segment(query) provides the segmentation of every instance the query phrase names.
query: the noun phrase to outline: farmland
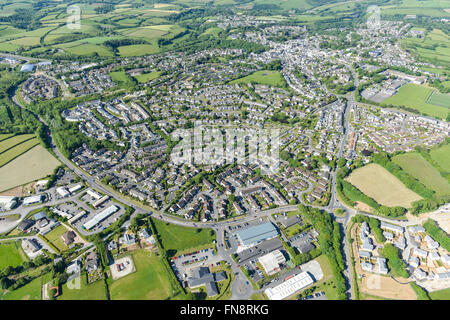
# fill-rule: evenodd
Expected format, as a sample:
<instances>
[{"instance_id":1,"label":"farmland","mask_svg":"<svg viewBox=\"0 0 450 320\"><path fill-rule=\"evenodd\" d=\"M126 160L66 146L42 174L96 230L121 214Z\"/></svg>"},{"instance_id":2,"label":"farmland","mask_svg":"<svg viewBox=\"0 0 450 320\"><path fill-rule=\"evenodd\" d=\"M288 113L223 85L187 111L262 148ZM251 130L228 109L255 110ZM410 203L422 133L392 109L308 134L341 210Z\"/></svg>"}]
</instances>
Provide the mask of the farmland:
<instances>
[{"instance_id":1,"label":"farmland","mask_svg":"<svg viewBox=\"0 0 450 320\"><path fill-rule=\"evenodd\" d=\"M29 182L34 181L51 174L56 167L60 165L59 161L50 154L46 149L39 145L24 153L0 168L0 175L3 179L0 179L0 191L7 190L17 186L25 184Z\"/></svg>"},{"instance_id":2,"label":"farmland","mask_svg":"<svg viewBox=\"0 0 450 320\"><path fill-rule=\"evenodd\" d=\"M0 243L0 269L2 269L8 266L9 266L15 267L23 263L24 261L17 247L18 246L20 245L20 242L16 243L12 242L4 242Z\"/></svg>"},{"instance_id":3,"label":"farmland","mask_svg":"<svg viewBox=\"0 0 450 320\"><path fill-rule=\"evenodd\" d=\"M197 229L185 227L174 225L169 225L159 220L153 219L154 224L156 229L160 236L162 244L165 250L168 251L168 255L174 256L177 252L207 244L212 244L212 242L215 238L214 231L206 229Z\"/></svg>"},{"instance_id":4,"label":"farmland","mask_svg":"<svg viewBox=\"0 0 450 320\"><path fill-rule=\"evenodd\" d=\"M394 176L378 164L370 164L353 171L351 174L346 180L352 184L365 194L373 199L380 204L383 205L392 207L397 206L401 206L407 208L411 207L412 202L422 199L421 197L407 188Z\"/></svg>"},{"instance_id":5,"label":"farmland","mask_svg":"<svg viewBox=\"0 0 450 320\"><path fill-rule=\"evenodd\" d=\"M424 86L417 85L413 84L406 84L399 89L398 93L391 97L385 100L383 103L384 106L390 105L397 106L403 106L417 110L421 113L445 119L449 111L447 107L432 104L427 102L428 99L433 90Z\"/></svg>"},{"instance_id":6,"label":"farmland","mask_svg":"<svg viewBox=\"0 0 450 320\"><path fill-rule=\"evenodd\" d=\"M0 167L1 167L23 154L34 147L39 144L39 142L35 137L31 139L14 146L0 154Z\"/></svg>"},{"instance_id":7,"label":"farmland","mask_svg":"<svg viewBox=\"0 0 450 320\"><path fill-rule=\"evenodd\" d=\"M132 257L137 271L133 273L115 281L110 286L110 294L112 300L163 300L171 297L172 293L170 281L160 257L159 257L147 250L140 250L132 252Z\"/></svg>"},{"instance_id":8,"label":"farmland","mask_svg":"<svg viewBox=\"0 0 450 320\"><path fill-rule=\"evenodd\" d=\"M416 153L409 153L396 156L393 159L394 162L399 165L405 171L417 179L421 182L426 186L438 193L450 193L450 185L439 173L436 169L423 158L420 154Z\"/></svg>"},{"instance_id":9,"label":"farmland","mask_svg":"<svg viewBox=\"0 0 450 320\"><path fill-rule=\"evenodd\" d=\"M2 135L0 141L0 154L13 147L34 137L34 135L30 134L26 134L22 135L12 136L10 135Z\"/></svg>"}]
</instances>

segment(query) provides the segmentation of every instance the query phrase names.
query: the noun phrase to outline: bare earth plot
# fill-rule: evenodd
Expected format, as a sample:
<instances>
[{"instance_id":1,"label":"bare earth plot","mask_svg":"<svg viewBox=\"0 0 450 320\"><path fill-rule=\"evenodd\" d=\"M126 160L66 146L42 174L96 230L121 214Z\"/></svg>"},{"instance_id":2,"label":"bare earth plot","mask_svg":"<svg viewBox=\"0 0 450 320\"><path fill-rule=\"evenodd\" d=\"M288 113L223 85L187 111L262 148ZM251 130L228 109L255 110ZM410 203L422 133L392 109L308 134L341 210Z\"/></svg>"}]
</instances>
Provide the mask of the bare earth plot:
<instances>
[{"instance_id":1,"label":"bare earth plot","mask_svg":"<svg viewBox=\"0 0 450 320\"><path fill-rule=\"evenodd\" d=\"M51 174L56 167L60 165L60 162L51 155L46 149L39 145L38 145L0 168L0 191L7 190L20 185L42 178Z\"/></svg>"},{"instance_id":2,"label":"bare earth plot","mask_svg":"<svg viewBox=\"0 0 450 320\"><path fill-rule=\"evenodd\" d=\"M380 204L387 206L401 206L407 208L411 207L412 202L422 199L419 195L404 186L399 180L380 165L372 163L356 170L346 179L349 182L359 189L363 193L372 198Z\"/></svg>"}]
</instances>

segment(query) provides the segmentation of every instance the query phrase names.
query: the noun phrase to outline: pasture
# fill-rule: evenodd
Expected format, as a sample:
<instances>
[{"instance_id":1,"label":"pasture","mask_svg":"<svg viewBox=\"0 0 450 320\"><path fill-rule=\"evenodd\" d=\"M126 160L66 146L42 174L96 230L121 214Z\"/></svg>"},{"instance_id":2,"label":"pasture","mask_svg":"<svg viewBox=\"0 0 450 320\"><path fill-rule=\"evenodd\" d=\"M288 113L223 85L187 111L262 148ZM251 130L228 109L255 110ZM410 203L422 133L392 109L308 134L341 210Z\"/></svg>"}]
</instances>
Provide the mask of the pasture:
<instances>
[{"instance_id":1,"label":"pasture","mask_svg":"<svg viewBox=\"0 0 450 320\"><path fill-rule=\"evenodd\" d=\"M438 106L445 107L449 109L450 109L450 95L433 92L429 97L427 101L427 103L432 104Z\"/></svg>"},{"instance_id":2,"label":"pasture","mask_svg":"<svg viewBox=\"0 0 450 320\"><path fill-rule=\"evenodd\" d=\"M162 245L167 252L169 256L175 256L177 252L204 245L211 244L215 238L215 232L209 229L199 229L179 226L171 224L167 225L166 223L156 219L152 219L155 227L161 238Z\"/></svg>"},{"instance_id":3,"label":"pasture","mask_svg":"<svg viewBox=\"0 0 450 320\"><path fill-rule=\"evenodd\" d=\"M407 208L411 207L412 202L422 199L421 197L406 187L393 175L381 166L373 163L360 168L359 168L352 172L345 180L352 184L365 194L373 199L380 204L391 207L400 206Z\"/></svg>"},{"instance_id":4,"label":"pasture","mask_svg":"<svg viewBox=\"0 0 450 320\"><path fill-rule=\"evenodd\" d=\"M432 89L424 86L408 83L400 88L397 94L385 100L382 105L385 106L389 105L398 106L403 106L414 109L422 113L433 116L438 118L445 119L449 111L448 107L445 107L428 103L427 102L428 98L433 91Z\"/></svg>"},{"instance_id":5,"label":"pasture","mask_svg":"<svg viewBox=\"0 0 450 320\"><path fill-rule=\"evenodd\" d=\"M417 179L426 186L431 189L438 193L443 194L450 194L450 185L439 173L433 166L429 163L418 153L409 153L405 154L399 155L393 158L394 163L398 164L403 170L411 175Z\"/></svg>"},{"instance_id":6,"label":"pasture","mask_svg":"<svg viewBox=\"0 0 450 320\"><path fill-rule=\"evenodd\" d=\"M23 154L32 148L39 144L39 141L35 138L33 138L13 146L5 150L4 152L0 153L0 167L1 167Z\"/></svg>"},{"instance_id":7,"label":"pasture","mask_svg":"<svg viewBox=\"0 0 450 320\"><path fill-rule=\"evenodd\" d=\"M119 47L118 49L120 56L129 57L135 56L139 56L156 53L160 51L156 43L153 44L142 44L123 46Z\"/></svg>"},{"instance_id":8,"label":"pasture","mask_svg":"<svg viewBox=\"0 0 450 320\"><path fill-rule=\"evenodd\" d=\"M8 266L16 267L20 265L25 261L22 257L17 246L21 245L18 242L16 247L16 242L12 241L10 242L1 242L0 245L0 270Z\"/></svg>"},{"instance_id":9,"label":"pasture","mask_svg":"<svg viewBox=\"0 0 450 320\"><path fill-rule=\"evenodd\" d=\"M432 159L437 162L439 166L443 169L448 172L450 172L450 144L448 144L432 150L431 149L430 154Z\"/></svg>"},{"instance_id":10,"label":"pasture","mask_svg":"<svg viewBox=\"0 0 450 320\"><path fill-rule=\"evenodd\" d=\"M234 80L229 83L233 84L240 83L246 84L251 83L280 87L286 87L286 83L283 77L280 72L276 71L271 71L264 70L258 71L252 74L245 77Z\"/></svg>"},{"instance_id":11,"label":"pasture","mask_svg":"<svg viewBox=\"0 0 450 320\"><path fill-rule=\"evenodd\" d=\"M73 284L76 284L78 280L81 286L80 289L70 288L66 282L62 287L61 294L58 298L58 300L107 300L106 293L106 286L103 280L96 281L90 284L87 283L86 276L85 274L82 274L79 279L73 280Z\"/></svg>"},{"instance_id":12,"label":"pasture","mask_svg":"<svg viewBox=\"0 0 450 320\"><path fill-rule=\"evenodd\" d=\"M55 158L44 148L42 146L38 145L8 163L0 168L0 191L7 190L50 175L59 164L61 163Z\"/></svg>"},{"instance_id":13,"label":"pasture","mask_svg":"<svg viewBox=\"0 0 450 320\"><path fill-rule=\"evenodd\" d=\"M141 249L131 253L137 271L113 282L109 287L110 291L111 300L164 300L170 298L172 295L172 289L169 276L161 258L157 256L153 253L145 249Z\"/></svg>"},{"instance_id":14,"label":"pasture","mask_svg":"<svg viewBox=\"0 0 450 320\"><path fill-rule=\"evenodd\" d=\"M29 283L24 286L17 289L13 291L8 292L4 292L3 296L0 295L0 300L42 300L42 285L46 283L51 280L51 274L49 273L33 280Z\"/></svg>"}]
</instances>

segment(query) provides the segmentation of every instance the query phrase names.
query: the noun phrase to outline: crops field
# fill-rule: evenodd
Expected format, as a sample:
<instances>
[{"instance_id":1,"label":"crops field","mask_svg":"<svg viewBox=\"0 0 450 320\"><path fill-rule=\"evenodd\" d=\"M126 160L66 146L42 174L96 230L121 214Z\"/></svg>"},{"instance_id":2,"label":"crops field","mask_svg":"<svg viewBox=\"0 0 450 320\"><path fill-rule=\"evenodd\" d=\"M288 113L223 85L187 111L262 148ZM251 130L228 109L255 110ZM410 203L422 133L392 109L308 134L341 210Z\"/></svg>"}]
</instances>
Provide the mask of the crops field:
<instances>
[{"instance_id":1,"label":"crops field","mask_svg":"<svg viewBox=\"0 0 450 320\"><path fill-rule=\"evenodd\" d=\"M135 251L131 254L137 271L113 282L110 286L110 295L112 300L163 300L171 297L171 285L167 271L160 258L153 253L144 249Z\"/></svg>"},{"instance_id":2,"label":"crops field","mask_svg":"<svg viewBox=\"0 0 450 320\"><path fill-rule=\"evenodd\" d=\"M449 111L448 107L445 107L428 103L427 102L430 95L433 91L432 89L424 86L413 84L408 83L400 88L397 94L387 99L383 103L383 105L403 106L411 108L423 113L440 118L445 119Z\"/></svg>"},{"instance_id":3,"label":"crops field","mask_svg":"<svg viewBox=\"0 0 450 320\"><path fill-rule=\"evenodd\" d=\"M0 168L0 187L0 191L7 190L50 175L56 167L60 165L60 162L49 153L46 149L39 145L24 153Z\"/></svg>"},{"instance_id":4,"label":"crops field","mask_svg":"<svg viewBox=\"0 0 450 320\"><path fill-rule=\"evenodd\" d=\"M450 172L450 145L447 144L436 149L431 150L430 154L433 160L436 161L441 168L448 172Z\"/></svg>"},{"instance_id":5,"label":"crops field","mask_svg":"<svg viewBox=\"0 0 450 320\"><path fill-rule=\"evenodd\" d=\"M381 166L373 163L354 170L346 180L352 184L365 194L373 199L380 204L391 207L400 206L407 208L411 207L412 202L422 199L421 197L406 187L393 175Z\"/></svg>"},{"instance_id":6,"label":"crops field","mask_svg":"<svg viewBox=\"0 0 450 320\"><path fill-rule=\"evenodd\" d=\"M393 161L401 167L405 171L417 179L429 188L440 194L450 194L450 185L439 173L436 169L423 158L420 154L416 153L408 153L393 157Z\"/></svg>"},{"instance_id":7,"label":"crops field","mask_svg":"<svg viewBox=\"0 0 450 320\"><path fill-rule=\"evenodd\" d=\"M26 134L22 135L12 136L12 138L10 134L5 134L7 135L1 135L0 138L0 154L9 149L17 145L34 137L34 135L32 134ZM6 138L10 137L9 138L9 139Z\"/></svg>"},{"instance_id":8,"label":"crops field","mask_svg":"<svg viewBox=\"0 0 450 320\"><path fill-rule=\"evenodd\" d=\"M9 148L4 151L0 153L0 167L1 167L23 154L40 143L39 142L36 138L32 138L30 139L15 145L9 147ZM7 142L12 139L9 139L2 142Z\"/></svg>"}]
</instances>

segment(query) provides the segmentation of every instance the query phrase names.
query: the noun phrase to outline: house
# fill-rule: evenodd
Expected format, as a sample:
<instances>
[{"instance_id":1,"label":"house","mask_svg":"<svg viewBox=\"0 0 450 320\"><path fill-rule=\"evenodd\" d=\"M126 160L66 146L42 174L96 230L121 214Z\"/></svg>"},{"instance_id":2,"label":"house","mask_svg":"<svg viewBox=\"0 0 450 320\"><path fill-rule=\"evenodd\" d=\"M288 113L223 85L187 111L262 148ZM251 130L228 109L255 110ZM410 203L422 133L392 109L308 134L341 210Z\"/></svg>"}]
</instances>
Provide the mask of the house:
<instances>
[{"instance_id":1,"label":"house","mask_svg":"<svg viewBox=\"0 0 450 320\"><path fill-rule=\"evenodd\" d=\"M420 258L426 259L425 258L427 257L428 253L428 252L419 248L414 248L414 254Z\"/></svg>"},{"instance_id":2,"label":"house","mask_svg":"<svg viewBox=\"0 0 450 320\"><path fill-rule=\"evenodd\" d=\"M99 262L98 255L94 252L92 251L88 253L85 260L85 265L86 271L90 272L93 271L98 270L99 266Z\"/></svg>"},{"instance_id":3,"label":"house","mask_svg":"<svg viewBox=\"0 0 450 320\"><path fill-rule=\"evenodd\" d=\"M72 244L77 236L72 230L65 232L61 237L63 241L66 245L68 245Z\"/></svg>"},{"instance_id":4,"label":"house","mask_svg":"<svg viewBox=\"0 0 450 320\"><path fill-rule=\"evenodd\" d=\"M200 286L205 285L208 296L214 296L219 294L219 290L217 286L217 282L222 281L227 279L225 271L213 273L210 272L209 268L205 267L200 267L193 270L193 276L187 280L190 288L195 288Z\"/></svg>"},{"instance_id":5,"label":"house","mask_svg":"<svg viewBox=\"0 0 450 320\"><path fill-rule=\"evenodd\" d=\"M416 257L412 256L409 262L409 265L414 268L416 268L420 265L420 261L418 257Z\"/></svg>"},{"instance_id":6,"label":"house","mask_svg":"<svg viewBox=\"0 0 450 320\"><path fill-rule=\"evenodd\" d=\"M386 263L386 259L384 258L379 257L377 258L378 268L378 272L381 274L386 274L388 273L388 269Z\"/></svg>"},{"instance_id":7,"label":"house","mask_svg":"<svg viewBox=\"0 0 450 320\"><path fill-rule=\"evenodd\" d=\"M424 239L427 243L427 245L428 249L432 250L434 249L438 249L439 247L439 243L433 239L428 235L427 234L424 238Z\"/></svg>"},{"instance_id":8,"label":"house","mask_svg":"<svg viewBox=\"0 0 450 320\"><path fill-rule=\"evenodd\" d=\"M426 278L427 277L427 273L421 269L420 268L416 268L418 269L415 269L413 274L416 279L418 280L422 280Z\"/></svg>"},{"instance_id":9,"label":"house","mask_svg":"<svg viewBox=\"0 0 450 320\"><path fill-rule=\"evenodd\" d=\"M18 226L17 225L18 230L23 231L25 231L31 227L34 223L34 221L25 219L26 220L21 221Z\"/></svg>"}]
</instances>

